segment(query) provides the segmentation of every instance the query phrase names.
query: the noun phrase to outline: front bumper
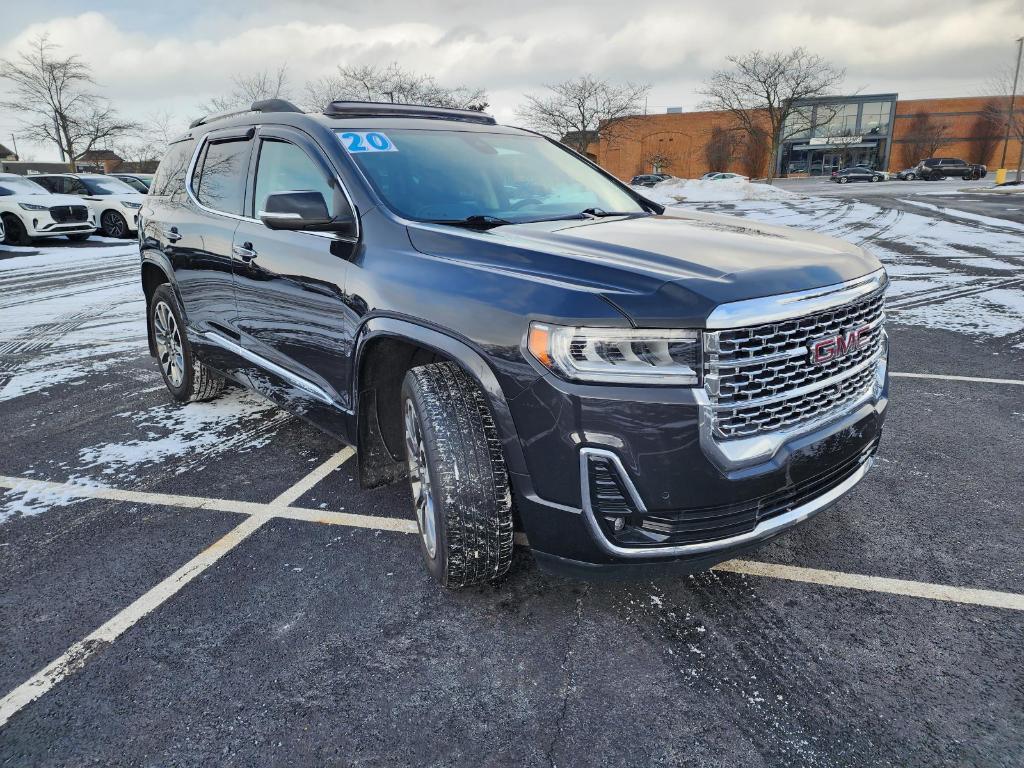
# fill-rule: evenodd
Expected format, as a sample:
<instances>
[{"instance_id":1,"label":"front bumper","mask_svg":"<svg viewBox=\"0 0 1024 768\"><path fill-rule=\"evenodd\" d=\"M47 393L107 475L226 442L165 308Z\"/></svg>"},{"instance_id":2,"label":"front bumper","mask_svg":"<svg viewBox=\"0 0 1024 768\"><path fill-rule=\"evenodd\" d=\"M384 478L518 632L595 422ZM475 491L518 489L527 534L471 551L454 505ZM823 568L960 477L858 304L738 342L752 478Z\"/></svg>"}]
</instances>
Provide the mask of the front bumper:
<instances>
[{"instance_id":1,"label":"front bumper","mask_svg":"<svg viewBox=\"0 0 1024 768\"><path fill-rule=\"evenodd\" d=\"M48 211L26 211L20 216L28 234L31 238L52 237L74 234L90 234L96 231L96 226L93 214L90 211L89 218L85 221L70 221L61 223L54 220Z\"/></svg>"},{"instance_id":2,"label":"front bumper","mask_svg":"<svg viewBox=\"0 0 1024 768\"><path fill-rule=\"evenodd\" d=\"M800 523L827 508L851 491L869 471L882 429L889 397L885 357L877 362L876 387L829 418L810 423L773 443L769 452L754 454L756 462L724 463L708 442L701 391L580 387L545 376L509 404L520 433L537 435L522 443L529 475L511 475L519 518L539 563L550 569L578 574L646 572L656 565L683 571L703 570ZM622 518L630 523L617 533L592 497L591 460L606 458L617 474L623 497L631 510Z\"/></svg>"}]
</instances>

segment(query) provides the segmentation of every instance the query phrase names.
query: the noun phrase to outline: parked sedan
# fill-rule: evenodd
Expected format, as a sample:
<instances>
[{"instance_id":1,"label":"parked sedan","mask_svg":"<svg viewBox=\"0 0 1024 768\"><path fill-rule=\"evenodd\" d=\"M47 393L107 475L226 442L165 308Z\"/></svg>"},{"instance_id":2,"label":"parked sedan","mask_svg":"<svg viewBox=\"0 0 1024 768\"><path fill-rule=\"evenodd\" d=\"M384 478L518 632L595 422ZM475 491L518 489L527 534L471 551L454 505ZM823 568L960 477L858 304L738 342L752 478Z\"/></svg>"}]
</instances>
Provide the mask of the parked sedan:
<instances>
[{"instance_id":1,"label":"parked sedan","mask_svg":"<svg viewBox=\"0 0 1024 768\"><path fill-rule=\"evenodd\" d=\"M65 236L71 240L84 240L94 233L96 228L95 218L83 201L76 197L52 194L44 187L25 177L14 174L0 174L0 218L3 222L5 233L3 240L6 244L24 246L39 238Z\"/></svg>"},{"instance_id":2,"label":"parked sedan","mask_svg":"<svg viewBox=\"0 0 1024 768\"><path fill-rule=\"evenodd\" d=\"M896 175L899 180L910 181L915 181L918 177L916 168L910 168L899 171Z\"/></svg>"},{"instance_id":3,"label":"parked sedan","mask_svg":"<svg viewBox=\"0 0 1024 768\"><path fill-rule=\"evenodd\" d=\"M843 184L855 181L860 181L877 182L883 180L884 176L881 172L862 166L857 166L842 169L832 173L831 180L838 183Z\"/></svg>"},{"instance_id":4,"label":"parked sedan","mask_svg":"<svg viewBox=\"0 0 1024 768\"><path fill-rule=\"evenodd\" d=\"M652 187L657 184L673 177L667 174L641 174L633 177L630 184L634 186Z\"/></svg>"},{"instance_id":5,"label":"parked sedan","mask_svg":"<svg viewBox=\"0 0 1024 768\"><path fill-rule=\"evenodd\" d=\"M121 238L133 235L137 230L139 213L145 197L120 179L100 174L47 174L32 177L35 181L55 193L74 195L87 203L99 223L102 233L108 237Z\"/></svg>"},{"instance_id":6,"label":"parked sedan","mask_svg":"<svg viewBox=\"0 0 1024 768\"><path fill-rule=\"evenodd\" d=\"M741 180L749 180L749 178L739 174L728 172L706 174L701 178L705 180L715 181L736 179Z\"/></svg>"},{"instance_id":7,"label":"parked sedan","mask_svg":"<svg viewBox=\"0 0 1024 768\"><path fill-rule=\"evenodd\" d=\"M110 176L121 180L130 186L141 194L147 194L152 183L154 174L142 173L115 173Z\"/></svg>"}]
</instances>

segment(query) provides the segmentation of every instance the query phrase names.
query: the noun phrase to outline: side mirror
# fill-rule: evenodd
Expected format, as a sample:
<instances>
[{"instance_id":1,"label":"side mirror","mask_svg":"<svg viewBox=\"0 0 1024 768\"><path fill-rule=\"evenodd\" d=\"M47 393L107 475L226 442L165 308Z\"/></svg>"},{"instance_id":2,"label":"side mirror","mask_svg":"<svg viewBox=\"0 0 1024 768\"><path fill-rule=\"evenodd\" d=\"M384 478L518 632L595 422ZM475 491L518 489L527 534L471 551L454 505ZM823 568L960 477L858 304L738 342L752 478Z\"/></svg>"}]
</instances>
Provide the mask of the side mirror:
<instances>
[{"instance_id":1,"label":"side mirror","mask_svg":"<svg viewBox=\"0 0 1024 768\"><path fill-rule=\"evenodd\" d=\"M264 208L258 212L259 218L264 225L273 230L349 232L354 231L354 214L347 205L340 215L332 217L322 194L317 191L306 190L284 192L268 195Z\"/></svg>"}]
</instances>

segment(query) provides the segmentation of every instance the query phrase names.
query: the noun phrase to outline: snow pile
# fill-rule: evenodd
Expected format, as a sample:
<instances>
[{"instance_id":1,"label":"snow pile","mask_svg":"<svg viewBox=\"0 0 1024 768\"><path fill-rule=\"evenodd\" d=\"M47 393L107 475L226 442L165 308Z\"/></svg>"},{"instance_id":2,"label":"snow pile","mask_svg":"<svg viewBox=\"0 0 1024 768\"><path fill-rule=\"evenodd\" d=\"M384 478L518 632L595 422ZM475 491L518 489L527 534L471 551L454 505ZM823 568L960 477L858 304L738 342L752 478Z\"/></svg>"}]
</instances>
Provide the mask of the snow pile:
<instances>
[{"instance_id":1,"label":"snow pile","mask_svg":"<svg viewBox=\"0 0 1024 768\"><path fill-rule=\"evenodd\" d=\"M753 183L741 178L718 180L670 179L660 183L653 187L634 187L635 190L649 199L664 205L672 205L682 202L723 202L749 200L760 201L791 200L802 197L780 188L762 183Z\"/></svg>"}]
</instances>

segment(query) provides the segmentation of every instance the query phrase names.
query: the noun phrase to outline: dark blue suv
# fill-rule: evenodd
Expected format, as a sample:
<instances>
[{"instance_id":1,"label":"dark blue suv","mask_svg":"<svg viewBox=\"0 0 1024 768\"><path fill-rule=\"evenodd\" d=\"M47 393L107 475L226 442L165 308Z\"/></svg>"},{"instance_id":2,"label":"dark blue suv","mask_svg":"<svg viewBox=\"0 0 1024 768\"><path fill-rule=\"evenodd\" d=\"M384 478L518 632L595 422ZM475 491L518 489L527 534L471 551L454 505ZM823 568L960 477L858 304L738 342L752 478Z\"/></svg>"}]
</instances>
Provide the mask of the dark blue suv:
<instances>
[{"instance_id":1,"label":"dark blue suv","mask_svg":"<svg viewBox=\"0 0 1024 768\"><path fill-rule=\"evenodd\" d=\"M165 155L141 213L140 243L150 345L172 397L183 402L217 396L227 379L249 387L358 449L359 476L365 487L409 480L427 568L444 586L456 587L498 578L510 567L514 529L521 529L541 566L574 573L644 571L652 565L702 569L796 524L843 496L865 475L879 439L887 401L887 351L883 305L887 276L875 258L849 244L744 220L661 208L559 143L475 112L406 105L334 102L320 114L305 114L287 102L272 101L195 122Z\"/></svg>"}]
</instances>

